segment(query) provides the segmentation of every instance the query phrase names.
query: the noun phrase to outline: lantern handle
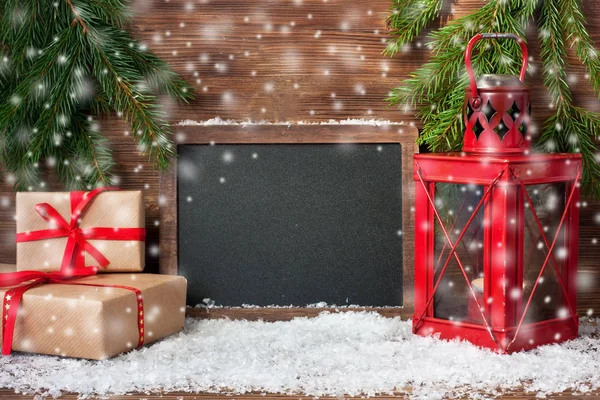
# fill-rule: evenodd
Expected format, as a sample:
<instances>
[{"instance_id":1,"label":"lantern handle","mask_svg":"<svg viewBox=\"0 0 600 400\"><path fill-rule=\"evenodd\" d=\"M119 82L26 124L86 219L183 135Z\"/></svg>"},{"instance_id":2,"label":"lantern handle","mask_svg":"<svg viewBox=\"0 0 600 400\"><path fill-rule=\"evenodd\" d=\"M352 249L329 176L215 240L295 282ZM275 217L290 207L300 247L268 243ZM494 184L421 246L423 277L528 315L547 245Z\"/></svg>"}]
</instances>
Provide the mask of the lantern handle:
<instances>
[{"instance_id":1,"label":"lantern handle","mask_svg":"<svg viewBox=\"0 0 600 400\"><path fill-rule=\"evenodd\" d=\"M528 63L528 50L525 41L520 37L511 33L480 33L471 38L467 45L465 52L465 63L470 82L470 86L473 98L473 108L478 109L481 105L481 100L478 94L476 80L471 61L471 55L474 44L482 39L515 39L520 45L522 53L522 62L519 79L523 83Z\"/></svg>"}]
</instances>

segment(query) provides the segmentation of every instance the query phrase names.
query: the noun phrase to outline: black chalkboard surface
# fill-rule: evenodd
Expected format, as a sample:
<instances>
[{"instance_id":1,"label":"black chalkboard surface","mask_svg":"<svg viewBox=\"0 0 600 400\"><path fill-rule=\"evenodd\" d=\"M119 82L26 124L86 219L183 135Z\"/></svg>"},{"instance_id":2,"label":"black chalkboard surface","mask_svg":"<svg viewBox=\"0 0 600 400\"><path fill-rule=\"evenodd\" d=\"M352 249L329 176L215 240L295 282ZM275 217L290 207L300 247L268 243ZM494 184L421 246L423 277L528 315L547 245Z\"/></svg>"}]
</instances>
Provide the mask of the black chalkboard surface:
<instances>
[{"instance_id":1,"label":"black chalkboard surface","mask_svg":"<svg viewBox=\"0 0 600 400\"><path fill-rule=\"evenodd\" d=\"M400 144L364 144L250 144L208 145L187 144L178 146L177 196L178 208L178 273L188 278L188 304L195 305L209 298L218 305L230 306L251 305L291 305L302 306L319 302L339 305L402 306L402 176Z\"/></svg>"}]
</instances>

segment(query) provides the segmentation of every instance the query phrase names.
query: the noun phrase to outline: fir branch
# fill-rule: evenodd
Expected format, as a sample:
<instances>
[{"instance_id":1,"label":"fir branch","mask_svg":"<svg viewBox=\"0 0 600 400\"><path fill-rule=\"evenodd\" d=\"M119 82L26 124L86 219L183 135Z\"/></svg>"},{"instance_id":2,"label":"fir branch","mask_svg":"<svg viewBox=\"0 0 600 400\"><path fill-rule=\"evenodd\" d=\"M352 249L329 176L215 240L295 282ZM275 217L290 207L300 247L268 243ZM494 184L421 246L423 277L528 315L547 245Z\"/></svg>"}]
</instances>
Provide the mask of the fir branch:
<instances>
[{"instance_id":1,"label":"fir branch","mask_svg":"<svg viewBox=\"0 0 600 400\"><path fill-rule=\"evenodd\" d=\"M60 54L68 50L71 46L71 31L65 30L62 35L56 37L53 42L42 55L34 63L27 74L22 74L21 78L15 88L0 105L0 133L6 134L9 129L14 127L15 123L19 123L22 118L15 119L14 117L18 110L23 112L27 111L36 112L35 105L35 88L45 77L58 60Z\"/></svg>"},{"instance_id":2,"label":"fir branch","mask_svg":"<svg viewBox=\"0 0 600 400\"><path fill-rule=\"evenodd\" d=\"M600 115L573 105L571 91L566 81L566 61L567 50L564 35L571 38L573 33L564 34L574 28L573 10L565 14L565 9L562 1L554 0L546 0L542 6L540 17L540 43L543 66L544 82L550 93L556 113L545 122L537 146L551 152L559 151L581 153L583 160L583 185L586 190L596 195L600 195L600 166L596 157L596 146L594 141L600 131ZM589 46L589 37L583 39L585 48Z\"/></svg>"},{"instance_id":3,"label":"fir branch","mask_svg":"<svg viewBox=\"0 0 600 400\"><path fill-rule=\"evenodd\" d=\"M117 46L113 50L123 54L131 64L132 68L138 72L143 83L147 84L153 91L159 94L166 94L170 96L178 98L186 102L194 98L193 93L193 88L186 83L183 79L169 68L168 64L142 46L137 44L127 32L119 29L112 29L110 35L113 40L112 45Z\"/></svg>"},{"instance_id":4,"label":"fir branch","mask_svg":"<svg viewBox=\"0 0 600 400\"><path fill-rule=\"evenodd\" d=\"M80 116L73 121L72 128L74 137L79 139L76 149L79 154L86 154L86 158L82 159L84 167L80 168L83 179L87 188L90 189L100 186L110 186L113 180L110 170L114 164L110 149L105 146L106 140L98 130L97 125L94 121L88 121Z\"/></svg>"},{"instance_id":5,"label":"fir branch","mask_svg":"<svg viewBox=\"0 0 600 400\"><path fill-rule=\"evenodd\" d=\"M106 30L102 32L94 29L86 36L89 42L90 51L89 55L94 67L92 72L105 93L108 95L111 106L116 110L123 113L125 119L131 121L135 138L139 138L143 151L148 153L153 161L162 169L167 167L169 158L173 153L172 145L168 137L170 133L166 125L161 121L157 108L157 99L151 94L142 92L136 84L141 82L142 78L141 74L117 57L111 58L108 54L108 49L114 47L112 41L107 41L105 37L110 37L110 31Z\"/></svg>"},{"instance_id":6,"label":"fir branch","mask_svg":"<svg viewBox=\"0 0 600 400\"><path fill-rule=\"evenodd\" d=\"M409 42L419 35L426 26L438 16L443 5L443 0L421 0L417 1L395 0L396 4L387 22L393 29L392 33L396 39L388 41L388 45L383 54L392 55L398 52L400 47Z\"/></svg>"},{"instance_id":7,"label":"fir branch","mask_svg":"<svg viewBox=\"0 0 600 400\"><path fill-rule=\"evenodd\" d=\"M111 108L108 99L102 91L101 88L97 88L92 101L90 105L91 110L95 115L106 114L110 113L112 109Z\"/></svg>"},{"instance_id":8,"label":"fir branch","mask_svg":"<svg viewBox=\"0 0 600 400\"><path fill-rule=\"evenodd\" d=\"M107 25L111 25L116 27L122 29L126 22L130 19L131 15L124 2L120 0L89 0L85 1L77 0L73 0L74 7L83 20L90 20L97 19Z\"/></svg>"},{"instance_id":9,"label":"fir branch","mask_svg":"<svg viewBox=\"0 0 600 400\"><path fill-rule=\"evenodd\" d=\"M84 33L88 33L88 28L86 23L85 22L81 17L79 12L78 9L76 9L71 0L65 0L69 6L75 18L72 24L73 27L77 24L79 24L80 25Z\"/></svg>"},{"instance_id":10,"label":"fir branch","mask_svg":"<svg viewBox=\"0 0 600 400\"><path fill-rule=\"evenodd\" d=\"M182 78L171 70L165 62L152 53L143 50L137 51L133 51L131 46L127 46L121 49L126 55L130 57L133 64L142 74L144 79L155 92L162 94L166 94L173 97L177 97L187 103L194 98L193 92L193 88L186 83Z\"/></svg>"},{"instance_id":11,"label":"fir branch","mask_svg":"<svg viewBox=\"0 0 600 400\"><path fill-rule=\"evenodd\" d=\"M27 68L31 64L26 62L25 61L25 57L29 53L29 58L34 58L36 50L29 47L32 42L38 42L45 39L38 28L36 30L36 21L43 17L41 13L44 13L43 6L39 0L33 0L31 9L28 16L24 17L27 22L19 26L14 25L9 28L17 31L15 36L20 39L14 41L10 49L11 55L15 60L14 64L18 69L12 73L23 73L23 69Z\"/></svg>"},{"instance_id":12,"label":"fir branch","mask_svg":"<svg viewBox=\"0 0 600 400\"><path fill-rule=\"evenodd\" d=\"M585 27L585 18L581 10L582 2L574 0L564 3L562 9L563 15L561 23L563 24L566 32L566 39L571 42L571 48L575 47L576 54L581 63L587 67L589 79L597 96L600 100L600 61L597 50L595 49L593 40Z\"/></svg>"},{"instance_id":13,"label":"fir branch","mask_svg":"<svg viewBox=\"0 0 600 400\"><path fill-rule=\"evenodd\" d=\"M45 184L39 181L41 162L51 166L68 188L89 188L108 185L111 181L110 169L115 162L96 123L88 121L89 114L99 115L114 111L121 112L131 125L142 152L147 153L159 168L166 168L173 151L169 128L159 109L157 94L166 94L186 102L193 98L192 89L163 61L136 43L123 28L129 17L126 0L58 0L50 4L39 0L5 0L0 7L0 165L5 172L16 177L15 187L21 190L44 189Z\"/></svg>"},{"instance_id":14,"label":"fir branch","mask_svg":"<svg viewBox=\"0 0 600 400\"><path fill-rule=\"evenodd\" d=\"M543 68L544 84L548 89L553 100L553 104L559 114L565 112L571 102L571 93L566 81L565 60L567 56L566 48L563 40L560 19L561 21L561 14L554 0L548 0L543 3L540 18L540 28L539 37L540 41L541 55L543 62Z\"/></svg>"}]
</instances>

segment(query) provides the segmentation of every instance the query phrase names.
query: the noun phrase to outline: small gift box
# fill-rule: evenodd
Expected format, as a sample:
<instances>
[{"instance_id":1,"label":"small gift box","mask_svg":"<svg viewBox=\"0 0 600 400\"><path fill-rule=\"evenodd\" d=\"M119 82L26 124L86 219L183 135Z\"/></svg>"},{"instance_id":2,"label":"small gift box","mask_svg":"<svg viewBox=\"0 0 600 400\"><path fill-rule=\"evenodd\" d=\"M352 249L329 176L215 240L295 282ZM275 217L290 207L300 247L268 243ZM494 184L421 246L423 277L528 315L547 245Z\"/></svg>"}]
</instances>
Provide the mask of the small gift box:
<instances>
[{"instance_id":1,"label":"small gift box","mask_svg":"<svg viewBox=\"0 0 600 400\"><path fill-rule=\"evenodd\" d=\"M98 266L100 272L134 272L143 270L145 259L145 220L141 191L122 191L109 188L101 188L88 192L17 192L16 201L17 251L17 269L21 271L33 269L46 272L57 271L75 267Z\"/></svg>"},{"instance_id":2,"label":"small gift box","mask_svg":"<svg viewBox=\"0 0 600 400\"><path fill-rule=\"evenodd\" d=\"M185 278L177 276L142 274L105 274L83 277L68 277L59 272L49 273L35 271L0 274L0 284L20 283L14 286L0 288L0 295L3 300L1 339L3 354L10 354L10 350L52 355L101 360L155 341L182 330L184 326L187 282ZM86 267L84 274L94 275L94 269Z\"/></svg>"}]
</instances>

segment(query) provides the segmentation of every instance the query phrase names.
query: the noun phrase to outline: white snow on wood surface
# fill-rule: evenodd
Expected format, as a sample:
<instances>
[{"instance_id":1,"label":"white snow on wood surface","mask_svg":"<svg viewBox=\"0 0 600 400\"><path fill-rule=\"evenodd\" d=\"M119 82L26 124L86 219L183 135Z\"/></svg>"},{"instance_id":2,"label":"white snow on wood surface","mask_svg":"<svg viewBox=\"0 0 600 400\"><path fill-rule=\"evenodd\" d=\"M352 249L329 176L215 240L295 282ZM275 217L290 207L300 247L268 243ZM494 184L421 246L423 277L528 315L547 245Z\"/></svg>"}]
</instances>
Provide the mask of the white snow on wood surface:
<instances>
[{"instance_id":1,"label":"white snow on wood surface","mask_svg":"<svg viewBox=\"0 0 600 400\"><path fill-rule=\"evenodd\" d=\"M211 298L205 298L202 303L198 304L193 307L188 306L188 308L218 309L228 308L226 309L279 309L286 308L284 309L303 308L320 308L329 309L334 312L340 309L356 308L360 309L371 308L355 304L350 304L340 305L332 304L322 301L320 302L307 304L303 306L295 305L277 305L275 304L264 306L252 304L243 304L239 306L227 306L216 304ZM391 308L400 309L404 308L401 306L378 306L377 308L382 309L380 308L386 309ZM356 311L363 311L361 310L353 310Z\"/></svg>"},{"instance_id":2,"label":"white snow on wood surface","mask_svg":"<svg viewBox=\"0 0 600 400\"><path fill-rule=\"evenodd\" d=\"M396 125L405 125L404 122L393 122L388 120L374 119L353 119L337 120L331 119L328 121L324 121L318 122L310 121L283 122L257 121L248 120L244 121L238 121L229 119L224 120L217 116L217 117L201 121L189 120L191 119L179 121L176 125L179 126L208 126L231 125L249 126L260 125L281 125L285 126L300 125L366 125L373 126Z\"/></svg>"},{"instance_id":3,"label":"white snow on wood surface","mask_svg":"<svg viewBox=\"0 0 600 400\"><path fill-rule=\"evenodd\" d=\"M600 345L598 320L582 320L582 337L564 344L544 346L533 351L508 355L501 355L477 348L465 342L449 342L411 335L411 321L387 318L371 312L325 313L315 318L298 318L291 321L274 323L241 321L188 319L184 333L103 362L21 354L0 358L0 387L12 388L20 392L56 395L66 391L78 392L83 396L164 391L243 393L253 391L275 393L301 393L314 396L331 395L374 395L394 392L410 386L414 398L436 399L457 396L484 398L499 394L498 390L522 388L539 395L571 389L576 393L583 393L600 386Z\"/></svg>"}]
</instances>

